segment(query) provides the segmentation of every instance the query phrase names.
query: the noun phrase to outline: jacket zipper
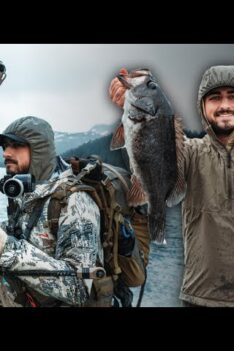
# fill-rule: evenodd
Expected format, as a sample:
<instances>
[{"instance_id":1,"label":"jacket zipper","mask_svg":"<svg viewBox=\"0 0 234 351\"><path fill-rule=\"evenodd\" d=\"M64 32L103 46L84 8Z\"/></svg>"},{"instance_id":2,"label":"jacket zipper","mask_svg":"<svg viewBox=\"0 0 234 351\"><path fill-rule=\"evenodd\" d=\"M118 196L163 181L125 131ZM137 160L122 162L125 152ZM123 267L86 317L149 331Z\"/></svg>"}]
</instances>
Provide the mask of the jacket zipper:
<instances>
[{"instance_id":1,"label":"jacket zipper","mask_svg":"<svg viewBox=\"0 0 234 351\"><path fill-rule=\"evenodd\" d=\"M227 151L227 164L228 168L231 168L231 151Z\"/></svg>"}]
</instances>

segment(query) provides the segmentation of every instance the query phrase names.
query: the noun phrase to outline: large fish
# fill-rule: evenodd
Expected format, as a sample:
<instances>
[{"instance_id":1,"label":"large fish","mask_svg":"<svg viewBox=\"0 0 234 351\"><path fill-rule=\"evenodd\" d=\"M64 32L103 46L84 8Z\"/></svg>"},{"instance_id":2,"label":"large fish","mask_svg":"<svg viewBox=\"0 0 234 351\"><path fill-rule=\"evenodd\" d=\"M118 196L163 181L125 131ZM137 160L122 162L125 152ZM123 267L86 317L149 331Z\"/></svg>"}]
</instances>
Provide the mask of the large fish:
<instances>
[{"instance_id":1,"label":"large fish","mask_svg":"<svg viewBox=\"0 0 234 351\"><path fill-rule=\"evenodd\" d=\"M168 99L149 70L143 69L133 71L127 75L119 75L118 77L127 89L125 95L124 111L121 124L113 135L111 146L112 150L125 147L129 156L130 166L133 174L132 179L132 187L129 193L128 198L129 205L135 206L148 203L149 224L149 228L151 239L161 243L164 241L165 215L166 204L172 206L178 203L184 195L185 189L185 185L181 171L180 165L183 155L183 130L181 122L175 115L170 103Z\"/></svg>"}]
</instances>

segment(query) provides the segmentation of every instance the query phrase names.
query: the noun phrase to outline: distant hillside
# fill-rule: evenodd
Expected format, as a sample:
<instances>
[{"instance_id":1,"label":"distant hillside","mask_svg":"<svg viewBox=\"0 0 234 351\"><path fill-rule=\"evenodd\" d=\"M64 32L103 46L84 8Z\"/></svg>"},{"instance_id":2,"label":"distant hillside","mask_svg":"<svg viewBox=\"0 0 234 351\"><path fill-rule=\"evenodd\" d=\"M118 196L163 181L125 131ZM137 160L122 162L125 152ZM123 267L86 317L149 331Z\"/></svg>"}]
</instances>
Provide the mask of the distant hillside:
<instances>
[{"instance_id":1,"label":"distant hillside","mask_svg":"<svg viewBox=\"0 0 234 351\"><path fill-rule=\"evenodd\" d=\"M103 136L110 134L114 130L115 126L114 124L110 125L100 124L92 127L89 131L85 132L73 133L55 132L55 142L57 154L61 154L70 149L76 148L81 145L88 142L88 141L97 139Z\"/></svg>"},{"instance_id":2,"label":"distant hillside","mask_svg":"<svg viewBox=\"0 0 234 351\"><path fill-rule=\"evenodd\" d=\"M72 149L62 154L63 158L68 158L72 156L76 156L81 158L85 158L91 155L97 155L101 158L103 162L128 169L129 169L128 155L125 149L116 150L114 151L110 151L110 146L112 134L108 135L93 141L90 141L78 147L79 148Z\"/></svg>"}]
</instances>

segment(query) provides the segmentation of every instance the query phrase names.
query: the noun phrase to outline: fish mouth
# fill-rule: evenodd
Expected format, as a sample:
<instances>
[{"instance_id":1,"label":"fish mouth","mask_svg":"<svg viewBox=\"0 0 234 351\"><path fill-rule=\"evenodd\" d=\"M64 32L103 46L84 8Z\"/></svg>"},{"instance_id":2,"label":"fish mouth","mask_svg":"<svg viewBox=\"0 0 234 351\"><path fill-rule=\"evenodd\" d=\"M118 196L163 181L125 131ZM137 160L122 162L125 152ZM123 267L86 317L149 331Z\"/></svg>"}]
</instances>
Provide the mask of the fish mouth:
<instances>
[{"instance_id":1,"label":"fish mouth","mask_svg":"<svg viewBox=\"0 0 234 351\"><path fill-rule=\"evenodd\" d=\"M133 78L152 76L151 72L147 69L140 69L133 71L127 75L119 73L117 76L117 77L122 84L123 84L125 88L130 89L134 87L134 84L131 84L129 81L129 79L135 79Z\"/></svg>"},{"instance_id":2,"label":"fish mouth","mask_svg":"<svg viewBox=\"0 0 234 351\"><path fill-rule=\"evenodd\" d=\"M132 88L132 85L129 83L127 81L125 77L125 75L119 74L118 73L117 77L121 83L122 83L125 88L130 89Z\"/></svg>"}]
</instances>

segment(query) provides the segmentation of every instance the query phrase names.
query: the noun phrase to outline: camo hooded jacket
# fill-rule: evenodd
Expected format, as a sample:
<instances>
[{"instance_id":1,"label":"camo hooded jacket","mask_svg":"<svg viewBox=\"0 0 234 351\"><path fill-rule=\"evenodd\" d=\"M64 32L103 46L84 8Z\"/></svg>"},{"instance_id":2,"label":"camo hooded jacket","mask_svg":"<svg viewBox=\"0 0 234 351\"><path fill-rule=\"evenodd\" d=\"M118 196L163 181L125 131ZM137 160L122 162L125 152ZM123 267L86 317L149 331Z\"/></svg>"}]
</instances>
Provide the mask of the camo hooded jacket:
<instances>
[{"instance_id":1,"label":"camo hooded jacket","mask_svg":"<svg viewBox=\"0 0 234 351\"><path fill-rule=\"evenodd\" d=\"M234 307L234 131L229 137L226 147L219 142L203 111L203 97L214 88L222 86L234 86L234 66L216 66L210 68L204 75L200 86L198 98L198 106L207 135L202 139L186 139L185 172L187 187L186 195L182 205L185 264L184 277L180 297L184 300L197 305L216 307L223 306Z\"/></svg>"},{"instance_id":2,"label":"camo hooded jacket","mask_svg":"<svg viewBox=\"0 0 234 351\"><path fill-rule=\"evenodd\" d=\"M17 225L24 231L38 199L47 198L37 224L32 230L28 241L21 239L17 239L13 236L8 236L0 256L0 269L10 270L12 272L32 269L48 271L73 269L78 270L84 267L94 267L97 261L102 262L102 251L100 241L100 217L99 208L87 193L81 192L75 192L68 199L67 205L62 208L59 220L59 227L56 239L49 229L47 221L47 213L50 196L60 184L69 181L74 181L75 178L70 167L63 162L61 158L56 159L53 138L53 133L50 127L46 122L35 117L25 117L15 122L7 128L9 132L17 134L17 128L19 128L21 136L26 138L30 145L32 158L30 169L34 172L36 179L42 181L41 184L37 184L34 192L26 194L17 200L21 210ZM75 276L64 276L60 277L52 276L30 276L14 277L14 273L9 275L0 274L0 300L2 305L7 307L24 305L18 300L18 292L27 291L33 296L40 305L41 300L45 306L53 306L62 303L66 305L83 306L89 295L91 281L82 279ZM6 223L2 223L1 227L6 231ZM42 149L39 153L38 143Z\"/></svg>"}]
</instances>

